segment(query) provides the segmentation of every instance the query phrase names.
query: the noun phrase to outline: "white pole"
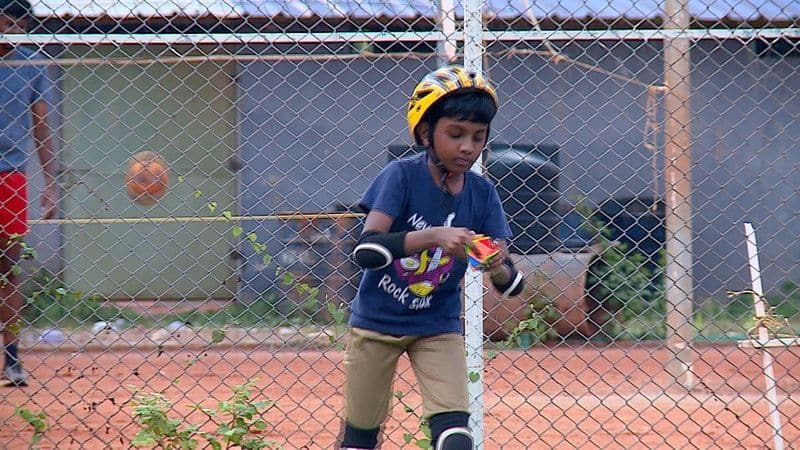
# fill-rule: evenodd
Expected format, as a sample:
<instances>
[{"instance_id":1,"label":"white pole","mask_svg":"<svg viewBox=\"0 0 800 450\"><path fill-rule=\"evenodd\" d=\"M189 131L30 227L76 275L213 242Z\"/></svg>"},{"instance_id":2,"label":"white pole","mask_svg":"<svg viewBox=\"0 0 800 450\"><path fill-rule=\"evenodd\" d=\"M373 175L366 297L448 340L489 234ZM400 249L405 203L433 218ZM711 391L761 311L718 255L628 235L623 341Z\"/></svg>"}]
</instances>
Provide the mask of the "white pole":
<instances>
[{"instance_id":1,"label":"white pole","mask_svg":"<svg viewBox=\"0 0 800 450\"><path fill-rule=\"evenodd\" d=\"M457 47L455 31L456 28L454 0L439 0L439 6L438 17L440 30L443 36L443 40L438 43L438 52L444 64L452 63L455 59Z\"/></svg>"},{"instance_id":2,"label":"white pole","mask_svg":"<svg viewBox=\"0 0 800 450\"><path fill-rule=\"evenodd\" d=\"M474 437L476 450L482 450L484 445L484 426L483 419L484 415L483 378L484 369L483 364L483 278L481 272L468 269L465 279L465 335L468 373L469 377L468 388L470 403L470 426ZM466 70L482 74L483 43L482 0L464 0L464 66ZM482 159L480 156L471 169L475 172L482 173Z\"/></svg>"},{"instance_id":3,"label":"white pole","mask_svg":"<svg viewBox=\"0 0 800 450\"><path fill-rule=\"evenodd\" d=\"M764 291L761 280L755 233L751 223L747 222L744 226L747 243L747 248L751 281L751 288L753 292L756 320L766 317L766 306L762 297ZM781 433L781 421L778 406L776 383L773 370L773 358L767 347L762 348L763 356L763 365L767 395L774 433L774 442L775 450L784 450L784 442ZM764 326L758 326L759 341L766 343L769 339L768 329Z\"/></svg>"}]
</instances>

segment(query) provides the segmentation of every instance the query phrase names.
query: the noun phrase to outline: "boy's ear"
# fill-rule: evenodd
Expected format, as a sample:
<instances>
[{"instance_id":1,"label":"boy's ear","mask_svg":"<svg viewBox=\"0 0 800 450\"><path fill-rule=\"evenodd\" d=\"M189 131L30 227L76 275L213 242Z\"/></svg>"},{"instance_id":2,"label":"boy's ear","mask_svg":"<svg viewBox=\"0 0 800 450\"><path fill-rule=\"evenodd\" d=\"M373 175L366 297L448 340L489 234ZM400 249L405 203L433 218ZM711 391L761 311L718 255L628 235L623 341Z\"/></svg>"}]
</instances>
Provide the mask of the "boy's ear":
<instances>
[{"instance_id":1,"label":"boy's ear","mask_svg":"<svg viewBox=\"0 0 800 450\"><path fill-rule=\"evenodd\" d=\"M430 125L426 122L421 122L417 127L416 132L418 137L422 143L426 147L430 145L429 140L429 135Z\"/></svg>"}]
</instances>

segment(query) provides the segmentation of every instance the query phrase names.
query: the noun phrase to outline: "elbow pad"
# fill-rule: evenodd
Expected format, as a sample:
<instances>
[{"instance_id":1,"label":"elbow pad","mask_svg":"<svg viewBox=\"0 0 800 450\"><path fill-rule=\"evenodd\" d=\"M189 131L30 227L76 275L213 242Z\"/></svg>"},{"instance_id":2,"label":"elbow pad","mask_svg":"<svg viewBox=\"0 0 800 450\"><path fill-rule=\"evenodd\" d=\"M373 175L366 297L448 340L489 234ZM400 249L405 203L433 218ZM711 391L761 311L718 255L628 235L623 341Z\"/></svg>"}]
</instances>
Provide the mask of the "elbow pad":
<instances>
[{"instance_id":1,"label":"elbow pad","mask_svg":"<svg viewBox=\"0 0 800 450\"><path fill-rule=\"evenodd\" d=\"M387 267L392 263L394 259L404 257L404 247L405 235L409 232L387 233L380 233L373 231L367 231L362 234L357 243L353 252L353 256L356 263L361 267L367 269L379 269Z\"/></svg>"},{"instance_id":2,"label":"elbow pad","mask_svg":"<svg viewBox=\"0 0 800 450\"><path fill-rule=\"evenodd\" d=\"M500 285L492 280L493 285L496 290L501 293L502 297L515 296L520 294L524 287L524 277L521 272L517 271L513 263L510 259L506 258L503 263L509 269L510 277L508 282Z\"/></svg>"}]
</instances>

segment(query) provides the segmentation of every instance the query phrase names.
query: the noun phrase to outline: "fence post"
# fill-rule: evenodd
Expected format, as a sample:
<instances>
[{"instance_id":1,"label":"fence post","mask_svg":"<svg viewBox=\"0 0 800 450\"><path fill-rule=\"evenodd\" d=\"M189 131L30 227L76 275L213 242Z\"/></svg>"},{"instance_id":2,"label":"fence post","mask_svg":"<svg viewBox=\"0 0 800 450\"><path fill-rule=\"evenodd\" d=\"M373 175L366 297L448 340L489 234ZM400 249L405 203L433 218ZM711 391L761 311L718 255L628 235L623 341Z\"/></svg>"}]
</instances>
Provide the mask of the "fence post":
<instances>
[{"instance_id":1,"label":"fence post","mask_svg":"<svg viewBox=\"0 0 800 450\"><path fill-rule=\"evenodd\" d=\"M666 288L667 344L673 355L666 370L688 389L694 384L692 368L693 357L691 345L693 334L691 318L693 309L692 250L691 160L690 59L690 41L689 36L665 37L663 50L664 60L664 83L668 90L665 97L665 170ZM664 29L686 31L689 26L688 0L666 0L664 7Z\"/></svg>"},{"instance_id":2,"label":"fence post","mask_svg":"<svg viewBox=\"0 0 800 450\"><path fill-rule=\"evenodd\" d=\"M482 450L484 439L483 409L484 404L483 391L483 289L482 275L479 271L468 270L465 279L465 333L468 374L470 379L468 385L471 417L470 424L476 444L476 450ZM465 0L464 5L464 65L466 70L481 73L483 52L482 37L483 33L482 12L482 0ZM471 169L478 173L483 173L482 159L480 156Z\"/></svg>"}]
</instances>

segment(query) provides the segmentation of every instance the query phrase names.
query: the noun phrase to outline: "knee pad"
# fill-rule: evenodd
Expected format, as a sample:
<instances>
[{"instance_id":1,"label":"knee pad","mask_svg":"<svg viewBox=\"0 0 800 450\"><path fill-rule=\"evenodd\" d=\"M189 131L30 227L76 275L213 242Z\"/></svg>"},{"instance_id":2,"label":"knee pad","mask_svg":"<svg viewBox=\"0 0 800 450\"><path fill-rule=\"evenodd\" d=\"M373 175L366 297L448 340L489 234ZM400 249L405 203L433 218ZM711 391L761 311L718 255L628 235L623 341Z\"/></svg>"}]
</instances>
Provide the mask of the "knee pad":
<instances>
[{"instance_id":1,"label":"knee pad","mask_svg":"<svg viewBox=\"0 0 800 450\"><path fill-rule=\"evenodd\" d=\"M473 438L469 429L464 427L456 427L447 429L439 436L435 450L474 450L474 443Z\"/></svg>"},{"instance_id":2,"label":"knee pad","mask_svg":"<svg viewBox=\"0 0 800 450\"><path fill-rule=\"evenodd\" d=\"M469 413L457 411L437 414L428 419L431 430L432 440L435 450L474 450L474 442L470 431L468 427Z\"/></svg>"},{"instance_id":3,"label":"knee pad","mask_svg":"<svg viewBox=\"0 0 800 450\"><path fill-rule=\"evenodd\" d=\"M344 430L344 436L340 448L342 450L355 449L362 450L368 450L376 448L378 441L378 436L380 432L380 428L368 429L361 429L354 427L348 423L345 423Z\"/></svg>"}]
</instances>

